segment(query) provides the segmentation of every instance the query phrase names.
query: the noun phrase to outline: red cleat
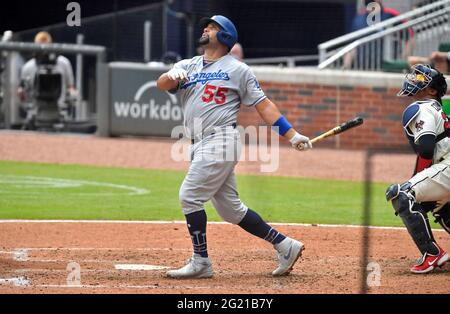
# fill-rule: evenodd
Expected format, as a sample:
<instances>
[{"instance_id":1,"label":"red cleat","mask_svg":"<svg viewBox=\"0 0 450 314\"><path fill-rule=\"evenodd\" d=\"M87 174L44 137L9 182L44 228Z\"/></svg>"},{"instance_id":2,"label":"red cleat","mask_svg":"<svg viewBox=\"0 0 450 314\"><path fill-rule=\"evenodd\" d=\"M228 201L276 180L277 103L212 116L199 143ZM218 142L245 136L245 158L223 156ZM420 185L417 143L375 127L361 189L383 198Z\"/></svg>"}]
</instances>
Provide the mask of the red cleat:
<instances>
[{"instance_id":1,"label":"red cleat","mask_svg":"<svg viewBox=\"0 0 450 314\"><path fill-rule=\"evenodd\" d=\"M437 255L433 255L426 253L420 258L416 265L415 265L411 268L411 272L413 273L422 274L430 272L436 268L436 267L440 267L450 260L449 255L448 253L443 250L437 244L435 245L439 248L439 252Z\"/></svg>"}]
</instances>

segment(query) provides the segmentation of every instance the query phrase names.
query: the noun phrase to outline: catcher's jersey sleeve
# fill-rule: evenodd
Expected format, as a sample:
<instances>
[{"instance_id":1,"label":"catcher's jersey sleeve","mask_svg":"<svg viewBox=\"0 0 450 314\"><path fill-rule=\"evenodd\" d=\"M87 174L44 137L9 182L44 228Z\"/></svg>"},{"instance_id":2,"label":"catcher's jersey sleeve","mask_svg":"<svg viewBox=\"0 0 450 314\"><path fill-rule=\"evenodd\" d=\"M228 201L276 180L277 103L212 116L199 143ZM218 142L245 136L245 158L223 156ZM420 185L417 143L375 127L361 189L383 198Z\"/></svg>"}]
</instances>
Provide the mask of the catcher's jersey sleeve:
<instances>
[{"instance_id":1,"label":"catcher's jersey sleeve","mask_svg":"<svg viewBox=\"0 0 450 314\"><path fill-rule=\"evenodd\" d=\"M431 100L427 100L425 101L417 101L408 106L403 113L403 124L406 134L413 138L415 143L417 143L419 138L425 134L438 135L444 131L444 123L445 121L443 117L441 105L437 101Z\"/></svg>"},{"instance_id":2,"label":"catcher's jersey sleeve","mask_svg":"<svg viewBox=\"0 0 450 314\"><path fill-rule=\"evenodd\" d=\"M414 135L414 142L417 143L420 137L426 134L430 134L436 136L436 131L437 127L436 122L436 115L431 111L429 107L425 107L420 109L419 113L413 121L409 124L409 128Z\"/></svg>"},{"instance_id":3,"label":"catcher's jersey sleeve","mask_svg":"<svg viewBox=\"0 0 450 314\"><path fill-rule=\"evenodd\" d=\"M407 136L413 140L415 144L418 144L420 138L424 135L428 134L436 136L444 132L447 118L443 112L440 104L433 100L428 100L424 101L418 101L411 104L403 113L403 125ZM450 148L450 138L445 138L436 144L436 146L433 160L436 164L443 157L449 156Z\"/></svg>"}]
</instances>

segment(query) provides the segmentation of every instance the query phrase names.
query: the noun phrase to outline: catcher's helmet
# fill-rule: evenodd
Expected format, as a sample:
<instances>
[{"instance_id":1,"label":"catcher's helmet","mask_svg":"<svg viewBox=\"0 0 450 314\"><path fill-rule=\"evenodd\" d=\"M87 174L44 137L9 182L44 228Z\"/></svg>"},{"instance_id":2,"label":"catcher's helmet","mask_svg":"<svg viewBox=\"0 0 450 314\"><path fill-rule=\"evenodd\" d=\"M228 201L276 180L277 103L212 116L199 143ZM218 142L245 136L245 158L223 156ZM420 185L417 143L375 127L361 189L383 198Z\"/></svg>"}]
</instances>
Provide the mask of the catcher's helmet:
<instances>
[{"instance_id":1,"label":"catcher's helmet","mask_svg":"<svg viewBox=\"0 0 450 314\"><path fill-rule=\"evenodd\" d=\"M200 27L204 28L211 22L215 22L219 26L221 30L217 33L217 37L218 41L225 45L230 49L234 46L238 39L238 34L236 28L231 20L224 16L220 15L215 15L210 18L202 18L200 21Z\"/></svg>"},{"instance_id":2,"label":"catcher's helmet","mask_svg":"<svg viewBox=\"0 0 450 314\"><path fill-rule=\"evenodd\" d=\"M442 73L433 68L429 65L417 64L411 67L411 72L407 74L403 83L402 89L398 92L397 96L412 96L421 90L425 89L426 87L430 87L436 90L439 98L445 95L447 90L447 85L446 80Z\"/></svg>"}]
</instances>

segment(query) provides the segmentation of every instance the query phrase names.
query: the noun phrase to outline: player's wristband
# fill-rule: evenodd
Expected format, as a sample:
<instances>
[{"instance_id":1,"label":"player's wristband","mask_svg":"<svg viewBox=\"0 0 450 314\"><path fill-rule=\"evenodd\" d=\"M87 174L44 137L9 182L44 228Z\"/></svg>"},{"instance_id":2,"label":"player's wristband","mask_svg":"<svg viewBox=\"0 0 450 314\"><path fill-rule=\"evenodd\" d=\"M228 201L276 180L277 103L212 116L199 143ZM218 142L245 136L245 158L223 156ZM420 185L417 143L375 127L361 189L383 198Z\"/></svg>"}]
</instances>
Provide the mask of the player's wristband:
<instances>
[{"instance_id":1,"label":"player's wristband","mask_svg":"<svg viewBox=\"0 0 450 314\"><path fill-rule=\"evenodd\" d=\"M292 126L283 115L272 125L272 128L276 131L282 136L284 136L292 127Z\"/></svg>"}]
</instances>

